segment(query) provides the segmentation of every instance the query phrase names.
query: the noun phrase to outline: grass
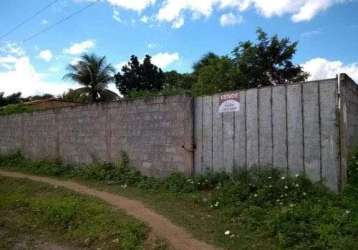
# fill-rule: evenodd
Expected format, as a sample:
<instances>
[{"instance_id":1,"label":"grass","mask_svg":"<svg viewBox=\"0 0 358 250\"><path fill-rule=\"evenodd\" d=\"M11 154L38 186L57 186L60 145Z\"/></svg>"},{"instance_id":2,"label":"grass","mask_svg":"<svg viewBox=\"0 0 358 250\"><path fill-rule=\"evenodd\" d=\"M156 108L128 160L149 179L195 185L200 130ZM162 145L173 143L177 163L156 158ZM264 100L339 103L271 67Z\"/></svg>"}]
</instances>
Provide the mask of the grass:
<instances>
[{"instance_id":1,"label":"grass","mask_svg":"<svg viewBox=\"0 0 358 250\"><path fill-rule=\"evenodd\" d=\"M149 230L146 225L130 217L119 211L113 209L107 205L92 198L84 197L61 188L55 188L48 185L29 181L0 177L0 239L0 249L18 249L20 245L25 249L38 249L37 244L44 242L61 246L91 249L143 249L144 244L151 244L152 247L146 249L165 249L156 247L157 242L150 243L146 242L148 236Z\"/></svg>"},{"instance_id":2,"label":"grass","mask_svg":"<svg viewBox=\"0 0 358 250\"><path fill-rule=\"evenodd\" d=\"M331 192L319 183L313 184L303 176L286 176L278 170L273 169L244 171L232 176L221 173L188 178L176 173L162 180L142 176L129 166L129 159L124 154L119 164L95 164L84 167L76 167L63 165L59 162L33 162L25 160L20 154L0 157L0 165L8 169L38 174L69 178L73 178L91 185L143 201L149 206L163 214L176 223L188 229L196 237L226 249L358 249L357 241L358 237L358 154L353 155L349 165L349 181L342 193L337 195Z\"/></svg>"}]
</instances>

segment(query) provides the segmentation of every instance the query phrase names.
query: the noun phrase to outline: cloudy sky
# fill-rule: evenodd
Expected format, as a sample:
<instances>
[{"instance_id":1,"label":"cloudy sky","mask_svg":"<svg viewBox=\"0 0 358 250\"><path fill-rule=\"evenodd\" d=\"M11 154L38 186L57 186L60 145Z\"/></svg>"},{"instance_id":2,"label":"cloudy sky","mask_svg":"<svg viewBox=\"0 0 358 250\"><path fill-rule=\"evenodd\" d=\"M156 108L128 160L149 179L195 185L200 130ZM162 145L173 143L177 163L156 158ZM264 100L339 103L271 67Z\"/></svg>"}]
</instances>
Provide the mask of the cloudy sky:
<instances>
[{"instance_id":1,"label":"cloudy sky","mask_svg":"<svg viewBox=\"0 0 358 250\"><path fill-rule=\"evenodd\" d=\"M358 0L180 0L14 0L0 0L0 91L9 94L19 91L26 95L45 93L60 94L70 87L75 88L76 84L62 80L67 64L75 62L83 52L94 52L99 55L105 55L110 63L119 68L134 54L141 58L150 53L154 62L165 70L176 70L180 72L190 72L194 62L209 51L219 54L227 54L241 41L254 40L256 27L261 27L270 34L275 34L299 41L299 49L293 61L302 65L311 75L311 79L334 77L339 72L346 72L358 82L358 14Z\"/></svg>"}]
</instances>

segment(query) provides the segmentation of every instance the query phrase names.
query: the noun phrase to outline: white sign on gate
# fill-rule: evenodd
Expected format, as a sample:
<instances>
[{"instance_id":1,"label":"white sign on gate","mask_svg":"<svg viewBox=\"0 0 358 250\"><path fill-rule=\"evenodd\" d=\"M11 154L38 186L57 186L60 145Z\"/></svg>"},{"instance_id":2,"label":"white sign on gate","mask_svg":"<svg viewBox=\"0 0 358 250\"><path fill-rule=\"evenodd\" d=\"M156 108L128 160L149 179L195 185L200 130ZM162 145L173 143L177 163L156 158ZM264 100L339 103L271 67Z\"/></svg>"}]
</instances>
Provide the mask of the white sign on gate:
<instances>
[{"instance_id":1,"label":"white sign on gate","mask_svg":"<svg viewBox=\"0 0 358 250\"><path fill-rule=\"evenodd\" d=\"M234 92L230 93L224 94L219 97L219 113L234 112L238 112L240 109L240 93L238 92Z\"/></svg>"}]
</instances>

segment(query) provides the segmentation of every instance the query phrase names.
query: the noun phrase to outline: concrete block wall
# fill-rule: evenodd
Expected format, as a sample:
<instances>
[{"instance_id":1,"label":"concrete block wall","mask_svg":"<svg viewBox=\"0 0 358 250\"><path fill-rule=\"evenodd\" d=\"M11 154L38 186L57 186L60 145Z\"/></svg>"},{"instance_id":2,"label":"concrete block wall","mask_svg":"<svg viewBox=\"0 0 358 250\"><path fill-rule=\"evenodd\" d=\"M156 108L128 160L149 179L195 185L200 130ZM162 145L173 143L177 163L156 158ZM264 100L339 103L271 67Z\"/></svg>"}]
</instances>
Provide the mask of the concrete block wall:
<instances>
[{"instance_id":1,"label":"concrete block wall","mask_svg":"<svg viewBox=\"0 0 358 250\"><path fill-rule=\"evenodd\" d=\"M113 162L119 160L121 151L127 152L133 165L137 167L143 174L154 176L164 176L174 172L180 172L191 174L193 166L192 146L193 142L192 98L184 96L163 97L116 102L107 104L89 105L57 109L40 112L13 115L0 117L0 153L4 154L15 151L20 150L28 157L35 159L60 159L70 163L90 163L96 161L106 161Z\"/></svg>"},{"instance_id":2,"label":"concrete block wall","mask_svg":"<svg viewBox=\"0 0 358 250\"><path fill-rule=\"evenodd\" d=\"M347 124L347 146L350 151L358 147L358 86L349 76L345 74L340 74L340 83L342 102L341 108L344 115L344 120Z\"/></svg>"},{"instance_id":3,"label":"concrete block wall","mask_svg":"<svg viewBox=\"0 0 358 250\"><path fill-rule=\"evenodd\" d=\"M340 181L339 128L337 112L338 90L337 79L317 81L281 86L276 86L240 91L240 112L219 114L219 95L209 96L195 98L195 126L194 130L196 146L194 165L195 173L199 174L211 171L223 171L232 172L236 170L258 167L277 167L294 174L306 173L313 181L323 180L332 190L338 190Z\"/></svg>"},{"instance_id":4,"label":"concrete block wall","mask_svg":"<svg viewBox=\"0 0 358 250\"><path fill-rule=\"evenodd\" d=\"M293 174L304 173L314 181L324 181L328 187L336 191L341 188L346 178L347 163L348 155L358 143L358 87L347 75L341 74L339 78L295 84L276 86L240 91L240 112L219 114L219 100L220 94L195 98L184 96L160 97L148 99L128 100L106 104L88 105L6 116L0 117L0 153L8 153L19 149L27 156L34 159L54 159L58 158L71 163L90 163L96 161L114 162L120 159L121 150L127 152L133 165L144 174L152 176L165 176L173 172L181 172L188 175L205 173L211 171L224 171L228 172L255 167L278 167Z\"/></svg>"},{"instance_id":5,"label":"concrete block wall","mask_svg":"<svg viewBox=\"0 0 358 250\"><path fill-rule=\"evenodd\" d=\"M340 97L338 105L339 105L339 121L338 119L340 130L339 129L340 145L340 162L339 177L341 180L341 188L345 182L347 178L347 162L349 158L350 153L358 148L358 86L349 76L345 74L341 74L339 77L339 97Z\"/></svg>"}]
</instances>

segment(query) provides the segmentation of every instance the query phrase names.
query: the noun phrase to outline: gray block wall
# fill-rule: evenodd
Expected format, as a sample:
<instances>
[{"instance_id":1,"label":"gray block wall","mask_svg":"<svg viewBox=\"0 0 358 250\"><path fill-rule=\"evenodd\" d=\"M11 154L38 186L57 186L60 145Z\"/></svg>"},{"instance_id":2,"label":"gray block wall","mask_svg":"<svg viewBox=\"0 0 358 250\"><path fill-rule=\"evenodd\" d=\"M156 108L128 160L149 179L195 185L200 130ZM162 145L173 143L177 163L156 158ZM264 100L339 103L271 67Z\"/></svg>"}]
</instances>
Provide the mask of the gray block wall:
<instances>
[{"instance_id":1,"label":"gray block wall","mask_svg":"<svg viewBox=\"0 0 358 250\"><path fill-rule=\"evenodd\" d=\"M219 100L220 94L195 98L183 96L151 98L95 105L88 105L0 117L0 153L5 154L19 149L27 156L34 159L60 159L72 163L90 163L96 161L105 161L114 162L120 159L121 150L127 152L133 164L144 174L154 176L165 176L173 172L182 172L188 175L219 171L233 172L255 167L277 167L292 174L304 173L314 181L323 181L333 190L337 191L345 181L349 154L358 144L358 85L345 74L341 74L339 78L295 84L276 86L240 91L240 111L232 113L219 113Z\"/></svg>"},{"instance_id":2,"label":"gray block wall","mask_svg":"<svg viewBox=\"0 0 358 250\"><path fill-rule=\"evenodd\" d=\"M277 167L294 174L300 174L304 173L314 181L323 180L332 190L338 190L340 179L339 171L340 167L339 134L337 111L337 104L338 98L337 91L337 79L326 80L286 85L240 91L240 103L241 107L239 112L218 114L218 102L220 94L212 96L198 97L195 101L195 140L197 148L195 152L195 173L201 174L213 170L231 172L254 167ZM358 125L358 119L352 117L352 124ZM351 141L358 138L350 136ZM357 134L352 130L351 134Z\"/></svg>"},{"instance_id":3,"label":"gray block wall","mask_svg":"<svg viewBox=\"0 0 358 250\"><path fill-rule=\"evenodd\" d=\"M342 180L341 183L344 184L347 178L347 163L350 154L354 151L358 149L358 86L349 76L345 74L341 74L339 78L340 88L339 94L340 96L340 101L338 104L340 110L338 123L340 128L339 132L340 142L340 168L338 174L339 178Z\"/></svg>"},{"instance_id":4,"label":"gray block wall","mask_svg":"<svg viewBox=\"0 0 358 250\"><path fill-rule=\"evenodd\" d=\"M121 151L127 152L133 165L137 167L144 174L154 176L165 176L173 172L181 172L191 175L193 166L192 156L193 133L192 98L184 96L162 97L95 105L89 105L38 112L0 117L0 153L4 154L19 150L32 159L55 159L59 158L70 163L90 163L96 161L106 161L113 162L119 160Z\"/></svg>"}]
</instances>

